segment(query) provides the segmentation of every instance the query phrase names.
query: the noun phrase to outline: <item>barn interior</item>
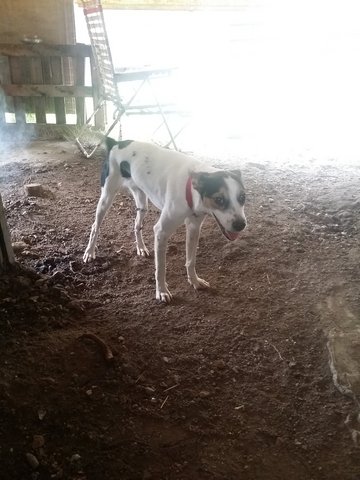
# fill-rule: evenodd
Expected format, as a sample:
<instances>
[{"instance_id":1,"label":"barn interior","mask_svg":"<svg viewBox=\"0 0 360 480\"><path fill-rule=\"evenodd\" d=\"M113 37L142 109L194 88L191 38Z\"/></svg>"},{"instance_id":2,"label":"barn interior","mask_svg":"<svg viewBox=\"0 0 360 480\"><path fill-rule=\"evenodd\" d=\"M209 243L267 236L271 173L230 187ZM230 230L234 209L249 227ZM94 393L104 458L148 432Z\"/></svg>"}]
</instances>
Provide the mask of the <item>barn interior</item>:
<instances>
[{"instance_id":1,"label":"barn interior","mask_svg":"<svg viewBox=\"0 0 360 480\"><path fill-rule=\"evenodd\" d=\"M359 295L360 161L359 130L360 92L358 4L355 0L305 0L301 2L278 0L2 0L0 8L0 454L2 479L283 480L355 480L359 478L360 392L360 299ZM105 156L104 136L150 142L181 152L224 170L241 169L246 195L247 228L235 242L227 242L211 216L204 220L197 256L198 273L210 283L210 289L195 290L188 284L185 267L185 227L180 227L169 240L166 278L175 297L169 305L155 301L153 229L160 212L150 204L142 233L151 252L149 259L137 256L134 240L134 201L126 191L118 194L101 228L96 260L85 264L83 258L100 193L100 175Z\"/></svg>"}]
</instances>

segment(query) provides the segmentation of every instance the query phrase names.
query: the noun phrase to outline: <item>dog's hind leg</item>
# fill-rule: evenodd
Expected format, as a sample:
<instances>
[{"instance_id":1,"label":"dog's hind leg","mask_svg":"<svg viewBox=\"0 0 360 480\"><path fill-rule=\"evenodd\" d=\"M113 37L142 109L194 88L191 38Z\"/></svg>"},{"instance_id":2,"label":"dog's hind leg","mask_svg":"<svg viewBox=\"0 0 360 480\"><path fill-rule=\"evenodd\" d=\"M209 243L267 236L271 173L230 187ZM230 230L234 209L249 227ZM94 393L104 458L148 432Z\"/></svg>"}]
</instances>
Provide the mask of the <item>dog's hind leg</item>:
<instances>
[{"instance_id":1,"label":"dog's hind leg","mask_svg":"<svg viewBox=\"0 0 360 480\"><path fill-rule=\"evenodd\" d=\"M95 220L92 226L89 241L86 249L83 256L83 260L85 263L91 260L91 259L95 259L96 253L95 253L97 237L98 237L100 227L105 216L108 210L113 202L115 196L119 189L119 182L118 178L113 177L109 177L106 182L102 189L100 198L98 202L96 211Z\"/></svg>"},{"instance_id":2,"label":"dog's hind leg","mask_svg":"<svg viewBox=\"0 0 360 480\"><path fill-rule=\"evenodd\" d=\"M136 204L136 208L137 212L135 222L135 227L134 227L136 243L137 250L137 254L144 257L149 257L149 252L144 242L142 234L143 221L147 211L148 205L148 201L147 197L143 191L137 188L133 187L129 187L134 199Z\"/></svg>"},{"instance_id":3,"label":"dog's hind leg","mask_svg":"<svg viewBox=\"0 0 360 480\"><path fill-rule=\"evenodd\" d=\"M197 250L200 233L202 223L204 219L204 216L193 216L189 217L185 220L186 230L186 265L188 281L195 289L206 288L210 286L208 282L198 277L195 269L196 257L196 250Z\"/></svg>"}]
</instances>

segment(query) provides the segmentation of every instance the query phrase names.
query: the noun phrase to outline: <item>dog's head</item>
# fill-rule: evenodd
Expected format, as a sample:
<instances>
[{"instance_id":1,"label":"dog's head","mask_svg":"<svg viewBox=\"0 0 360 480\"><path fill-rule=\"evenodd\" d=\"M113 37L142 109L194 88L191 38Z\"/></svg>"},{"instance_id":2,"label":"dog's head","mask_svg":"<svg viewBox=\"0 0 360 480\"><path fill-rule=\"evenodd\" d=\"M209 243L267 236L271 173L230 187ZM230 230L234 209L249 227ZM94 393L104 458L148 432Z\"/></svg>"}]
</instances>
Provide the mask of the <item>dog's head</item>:
<instances>
[{"instance_id":1,"label":"dog's head","mask_svg":"<svg viewBox=\"0 0 360 480\"><path fill-rule=\"evenodd\" d=\"M244 212L245 196L244 188L239 170L231 170L233 171L195 172L191 172L192 186L199 193L204 211L213 215L225 237L231 241L235 240L246 226L246 220Z\"/></svg>"}]
</instances>

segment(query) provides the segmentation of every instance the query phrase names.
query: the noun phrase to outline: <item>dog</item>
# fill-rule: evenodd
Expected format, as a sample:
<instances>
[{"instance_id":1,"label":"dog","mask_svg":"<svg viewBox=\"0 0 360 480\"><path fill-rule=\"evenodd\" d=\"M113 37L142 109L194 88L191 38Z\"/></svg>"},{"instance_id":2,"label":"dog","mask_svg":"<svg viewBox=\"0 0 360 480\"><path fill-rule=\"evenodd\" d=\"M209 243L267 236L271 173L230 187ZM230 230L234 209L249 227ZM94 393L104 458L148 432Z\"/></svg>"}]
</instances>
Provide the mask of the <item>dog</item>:
<instances>
[{"instance_id":1,"label":"dog","mask_svg":"<svg viewBox=\"0 0 360 480\"><path fill-rule=\"evenodd\" d=\"M185 154L151 144L130 140L116 141L109 137L105 139L107 154L101 176L101 195L97 206L95 220L92 226L89 241L83 257L85 263L95 258L96 243L101 224L118 191L126 186L131 193L136 203L135 234L137 254L148 258L149 253L142 236L143 221L148 207L148 198L161 212L159 219L153 228L154 232L156 299L161 302L170 303L172 296L166 282L166 253L168 240L172 233L184 222L186 226L186 266L188 282L196 289L209 288L209 283L198 276L195 269L196 253L202 223L207 213L213 216L227 240L234 241L246 227L246 219L244 211L245 193L240 170L221 170L205 164Z\"/></svg>"}]
</instances>

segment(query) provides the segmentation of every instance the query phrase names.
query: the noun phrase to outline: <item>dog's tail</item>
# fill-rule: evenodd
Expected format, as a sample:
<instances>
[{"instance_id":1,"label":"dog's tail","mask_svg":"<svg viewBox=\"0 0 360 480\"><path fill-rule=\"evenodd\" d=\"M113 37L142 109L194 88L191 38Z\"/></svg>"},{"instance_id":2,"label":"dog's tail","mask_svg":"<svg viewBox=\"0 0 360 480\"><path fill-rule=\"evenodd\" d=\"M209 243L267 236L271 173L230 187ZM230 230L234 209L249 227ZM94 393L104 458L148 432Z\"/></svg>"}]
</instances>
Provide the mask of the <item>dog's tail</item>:
<instances>
[{"instance_id":1,"label":"dog's tail","mask_svg":"<svg viewBox=\"0 0 360 480\"><path fill-rule=\"evenodd\" d=\"M103 187L107 178L109 174L109 155L111 150L118 142L112 138L110 137L105 137L106 155L103 165L101 173L101 187Z\"/></svg>"},{"instance_id":2,"label":"dog's tail","mask_svg":"<svg viewBox=\"0 0 360 480\"><path fill-rule=\"evenodd\" d=\"M127 146L133 142L133 140L123 140L117 141L110 137L105 137L105 143L107 151L108 154L116 144L120 150L127 147Z\"/></svg>"},{"instance_id":3,"label":"dog's tail","mask_svg":"<svg viewBox=\"0 0 360 480\"><path fill-rule=\"evenodd\" d=\"M105 142L107 153L109 153L114 146L118 143L117 141L110 137L105 137Z\"/></svg>"},{"instance_id":4,"label":"dog's tail","mask_svg":"<svg viewBox=\"0 0 360 480\"><path fill-rule=\"evenodd\" d=\"M110 152L116 144L119 150L125 148L134 141L132 140L117 141L110 137L105 137L106 155L101 174L101 186L103 187L107 178L109 174L109 160ZM130 165L128 161L124 160L120 163L120 171L121 175L125 178L130 178L131 176Z\"/></svg>"}]
</instances>

